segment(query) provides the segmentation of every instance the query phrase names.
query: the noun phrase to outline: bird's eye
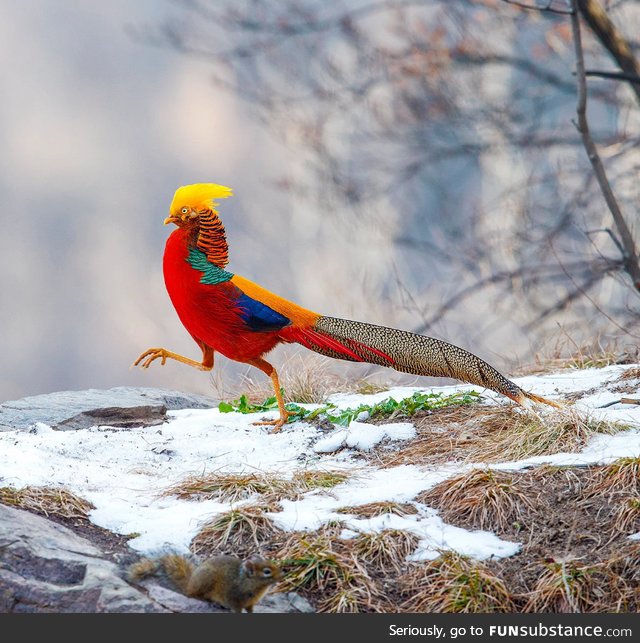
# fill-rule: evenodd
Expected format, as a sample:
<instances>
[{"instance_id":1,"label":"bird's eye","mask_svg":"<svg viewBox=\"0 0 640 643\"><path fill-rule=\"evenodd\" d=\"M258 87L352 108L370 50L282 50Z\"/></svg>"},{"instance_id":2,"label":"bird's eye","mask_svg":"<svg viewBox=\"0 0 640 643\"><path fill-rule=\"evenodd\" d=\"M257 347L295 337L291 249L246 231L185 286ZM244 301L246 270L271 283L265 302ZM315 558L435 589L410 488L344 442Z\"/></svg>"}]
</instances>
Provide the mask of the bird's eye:
<instances>
[{"instance_id":1,"label":"bird's eye","mask_svg":"<svg viewBox=\"0 0 640 643\"><path fill-rule=\"evenodd\" d=\"M270 577L272 574L272 570L269 568L265 567L264 569L263 567L263 576L266 577Z\"/></svg>"},{"instance_id":2,"label":"bird's eye","mask_svg":"<svg viewBox=\"0 0 640 643\"><path fill-rule=\"evenodd\" d=\"M184 206L181 210L181 213L185 215L189 213L189 208L185 207Z\"/></svg>"}]
</instances>

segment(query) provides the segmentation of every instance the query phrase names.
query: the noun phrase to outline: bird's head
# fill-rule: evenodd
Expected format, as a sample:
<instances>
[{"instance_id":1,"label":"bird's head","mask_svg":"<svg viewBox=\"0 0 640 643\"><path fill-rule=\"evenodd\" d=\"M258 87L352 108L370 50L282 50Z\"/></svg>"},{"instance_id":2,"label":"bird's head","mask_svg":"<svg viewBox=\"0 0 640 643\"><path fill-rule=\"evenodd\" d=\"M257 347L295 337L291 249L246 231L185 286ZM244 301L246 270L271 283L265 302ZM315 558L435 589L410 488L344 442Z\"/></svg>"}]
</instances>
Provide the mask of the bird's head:
<instances>
[{"instance_id":1,"label":"bird's head","mask_svg":"<svg viewBox=\"0 0 640 643\"><path fill-rule=\"evenodd\" d=\"M232 195L232 190L227 187L211 183L200 183L180 187L176 191L170 207L169 216L164 221L165 225L171 223L181 226L197 223L198 218L204 214L216 213L216 199L226 198Z\"/></svg>"}]
</instances>

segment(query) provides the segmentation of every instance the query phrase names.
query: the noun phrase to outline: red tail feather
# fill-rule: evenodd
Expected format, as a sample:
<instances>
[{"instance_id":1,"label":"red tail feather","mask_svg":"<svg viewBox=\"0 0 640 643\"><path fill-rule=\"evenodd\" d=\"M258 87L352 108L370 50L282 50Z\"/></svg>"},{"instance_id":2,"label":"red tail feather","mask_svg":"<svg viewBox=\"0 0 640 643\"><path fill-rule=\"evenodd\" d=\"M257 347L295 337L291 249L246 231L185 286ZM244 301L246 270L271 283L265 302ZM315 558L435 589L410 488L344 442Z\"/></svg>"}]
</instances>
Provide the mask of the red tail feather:
<instances>
[{"instance_id":1,"label":"red tail feather","mask_svg":"<svg viewBox=\"0 0 640 643\"><path fill-rule=\"evenodd\" d=\"M335 353L347 360L359 362L370 362L362 353L366 354L368 353L385 361L390 366L394 364L395 360L384 352L366 344L353 339L342 342L335 339L326 334L318 332L311 328L291 327L286 327L280 332L280 336L286 341L299 343L309 349L321 352ZM354 350L359 350L361 355L357 354Z\"/></svg>"}]
</instances>

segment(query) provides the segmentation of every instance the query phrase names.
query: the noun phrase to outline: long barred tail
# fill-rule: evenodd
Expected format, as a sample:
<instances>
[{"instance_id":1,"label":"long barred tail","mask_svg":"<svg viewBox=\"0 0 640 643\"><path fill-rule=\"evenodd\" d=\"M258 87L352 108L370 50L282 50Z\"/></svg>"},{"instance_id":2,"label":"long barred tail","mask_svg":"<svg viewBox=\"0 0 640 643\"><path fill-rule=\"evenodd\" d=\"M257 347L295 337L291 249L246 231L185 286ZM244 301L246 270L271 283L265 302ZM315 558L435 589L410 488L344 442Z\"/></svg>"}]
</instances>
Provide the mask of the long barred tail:
<instances>
[{"instance_id":1,"label":"long barred tail","mask_svg":"<svg viewBox=\"0 0 640 643\"><path fill-rule=\"evenodd\" d=\"M559 407L557 403L524 391L486 362L464 349L441 340L401 330L336 318L321 316L312 328L295 328L287 329L288 340L297 342L318 353L335 358L377 364L416 375L452 378L487 388L502 394L522 405L527 405L527 400Z\"/></svg>"}]
</instances>

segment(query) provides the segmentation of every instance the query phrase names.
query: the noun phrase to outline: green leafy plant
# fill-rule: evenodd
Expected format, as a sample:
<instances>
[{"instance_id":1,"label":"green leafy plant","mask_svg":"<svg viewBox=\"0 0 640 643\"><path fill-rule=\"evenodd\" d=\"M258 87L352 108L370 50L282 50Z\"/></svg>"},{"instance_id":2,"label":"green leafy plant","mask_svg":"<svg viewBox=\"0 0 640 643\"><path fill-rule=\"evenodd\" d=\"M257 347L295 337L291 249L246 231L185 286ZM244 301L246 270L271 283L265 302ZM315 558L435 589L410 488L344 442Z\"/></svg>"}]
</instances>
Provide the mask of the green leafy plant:
<instances>
[{"instance_id":1,"label":"green leafy plant","mask_svg":"<svg viewBox=\"0 0 640 643\"><path fill-rule=\"evenodd\" d=\"M304 420L308 421L322 415L335 424L346 426L362 414L366 414L368 419L380 417L409 417L420 411L430 411L450 406L465 405L480 401L481 395L474 391L462 391L447 395L440 393L428 393L416 392L411 396L399 401L389 397L373 405L361 404L357 408L339 409L334 404L329 403L312 410L306 409L294 403L290 403L286 405L287 410L292 414L289 418L289 422ZM222 413L237 412L245 414L258 413L275 410L278 408L275 396L268 398L261 404L250 404L245 394L238 399L228 402L220 402L218 408Z\"/></svg>"}]
</instances>

